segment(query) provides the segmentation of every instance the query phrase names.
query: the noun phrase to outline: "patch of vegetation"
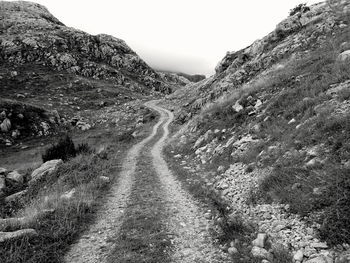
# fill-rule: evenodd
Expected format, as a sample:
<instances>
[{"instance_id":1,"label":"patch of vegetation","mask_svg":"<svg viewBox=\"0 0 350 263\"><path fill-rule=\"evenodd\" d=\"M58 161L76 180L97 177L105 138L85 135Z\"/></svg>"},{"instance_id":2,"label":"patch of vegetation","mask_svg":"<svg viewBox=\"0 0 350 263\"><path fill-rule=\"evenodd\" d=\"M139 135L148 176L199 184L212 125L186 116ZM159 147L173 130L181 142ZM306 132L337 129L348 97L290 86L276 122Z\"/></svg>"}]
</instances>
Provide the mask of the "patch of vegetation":
<instances>
[{"instance_id":1,"label":"patch of vegetation","mask_svg":"<svg viewBox=\"0 0 350 263\"><path fill-rule=\"evenodd\" d=\"M42 153L42 158L43 162L45 162L56 159L63 159L61 160L66 161L71 158L75 157L79 154L86 153L92 153L93 151L87 143L85 143L79 144L76 148L73 141L68 134L63 138L61 138L57 144L53 144L50 148L46 149L45 153L43 155Z\"/></svg>"}]
</instances>

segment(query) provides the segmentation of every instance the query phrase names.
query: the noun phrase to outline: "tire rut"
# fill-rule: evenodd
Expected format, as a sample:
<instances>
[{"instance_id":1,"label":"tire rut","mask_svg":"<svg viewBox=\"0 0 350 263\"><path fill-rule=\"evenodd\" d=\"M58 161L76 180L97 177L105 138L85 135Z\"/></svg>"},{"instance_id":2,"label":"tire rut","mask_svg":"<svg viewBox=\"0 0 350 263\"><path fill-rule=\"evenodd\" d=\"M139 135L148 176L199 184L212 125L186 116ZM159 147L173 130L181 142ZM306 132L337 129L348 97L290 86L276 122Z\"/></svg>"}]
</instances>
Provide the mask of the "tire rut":
<instances>
[{"instance_id":1,"label":"tire rut","mask_svg":"<svg viewBox=\"0 0 350 263\"><path fill-rule=\"evenodd\" d=\"M130 150L123 164L123 168L118 181L113 187L104 206L98 212L96 224L89 229L71 249L65 258L65 262L123 263L130 262L161 263L174 262L202 262L230 262L228 256L219 249L213 242L208 230L211 226L210 222L204 217L200 204L194 200L192 196L184 190L172 174L162 156L162 150L169 133L168 126L173 119L172 113L156 105L157 101L150 101L144 105L160 113L160 119L149 136Z\"/></svg>"},{"instance_id":2,"label":"tire rut","mask_svg":"<svg viewBox=\"0 0 350 263\"><path fill-rule=\"evenodd\" d=\"M123 222L124 213L130 198L132 187L135 180L136 161L141 149L157 134L158 127L161 125L164 119L160 118L158 122L153 128L152 133L142 141L132 147L129 151L123 163L122 170L117 181L112 187L107 196L105 203L97 213L96 218L96 223L91 226L90 229L81 236L77 243L73 244L71 248L66 255L63 262L70 263L89 263L106 262L108 256L113 248L114 243L110 240L114 240L118 234Z\"/></svg>"}]
</instances>

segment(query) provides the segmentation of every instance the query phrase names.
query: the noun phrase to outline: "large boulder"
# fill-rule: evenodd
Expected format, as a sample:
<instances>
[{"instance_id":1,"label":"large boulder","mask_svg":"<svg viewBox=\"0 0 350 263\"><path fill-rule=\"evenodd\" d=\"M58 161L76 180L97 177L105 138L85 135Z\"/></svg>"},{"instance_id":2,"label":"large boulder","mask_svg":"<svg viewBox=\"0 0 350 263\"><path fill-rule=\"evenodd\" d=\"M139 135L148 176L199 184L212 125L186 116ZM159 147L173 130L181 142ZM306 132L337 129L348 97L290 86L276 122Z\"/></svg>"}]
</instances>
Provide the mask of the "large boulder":
<instances>
[{"instance_id":1,"label":"large boulder","mask_svg":"<svg viewBox=\"0 0 350 263\"><path fill-rule=\"evenodd\" d=\"M48 161L43 164L38 168L32 172L31 177L31 181L30 179L29 185L32 185L39 181L46 176L50 175L54 172L58 165L60 165L63 161L60 159L56 159L58 160L52 160Z\"/></svg>"}]
</instances>

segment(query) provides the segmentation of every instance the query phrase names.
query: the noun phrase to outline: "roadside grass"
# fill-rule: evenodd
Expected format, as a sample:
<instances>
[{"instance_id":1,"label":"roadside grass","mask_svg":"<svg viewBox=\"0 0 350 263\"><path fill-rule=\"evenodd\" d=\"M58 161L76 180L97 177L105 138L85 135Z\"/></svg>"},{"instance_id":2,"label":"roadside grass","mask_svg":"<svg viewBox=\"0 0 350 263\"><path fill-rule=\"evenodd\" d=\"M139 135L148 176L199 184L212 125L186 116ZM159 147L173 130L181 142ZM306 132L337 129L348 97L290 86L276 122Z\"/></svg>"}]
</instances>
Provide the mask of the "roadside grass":
<instances>
[{"instance_id":1,"label":"roadside grass","mask_svg":"<svg viewBox=\"0 0 350 263\"><path fill-rule=\"evenodd\" d=\"M93 212L97 209L97 205L101 200L101 194L107 190L108 186L103 185L99 178L100 175L109 176L113 182L117 170L114 166L119 160L114 158L107 161L94 154L89 154L85 155L79 155L63 164L61 167L48 178L34 189L30 189L29 194L30 203L15 214L18 216L30 217L44 210L54 210L53 214L36 222L33 228L38 232L38 236L33 239L24 239L3 244L0 249L0 255L4 262L60 262L60 259L71 243L88 224L93 221ZM74 193L72 198L62 198L63 195L71 190L74 189ZM110 150L110 154L114 153Z\"/></svg>"},{"instance_id":2,"label":"roadside grass","mask_svg":"<svg viewBox=\"0 0 350 263\"><path fill-rule=\"evenodd\" d=\"M60 165L55 172L33 187L29 187L24 205L20 207L16 207L13 212L9 217L29 217L45 210L54 211L36 222L31 227L37 231L38 236L30 239L25 238L1 244L0 249L0 257L2 263L24 262L27 263L62 262L62 258L69 247L90 224L94 222L95 213L104 199L104 193L108 192L109 188L118 177L122 162L127 150L142 137L132 140L122 140L116 131L109 136L107 142L103 137L107 135L102 130L99 134L95 131L97 137L101 137L104 145L103 149L96 153L88 152L84 152ZM110 184L100 179L101 175L110 178ZM146 124L143 129L148 131L153 127L149 124Z\"/></svg>"}]
</instances>

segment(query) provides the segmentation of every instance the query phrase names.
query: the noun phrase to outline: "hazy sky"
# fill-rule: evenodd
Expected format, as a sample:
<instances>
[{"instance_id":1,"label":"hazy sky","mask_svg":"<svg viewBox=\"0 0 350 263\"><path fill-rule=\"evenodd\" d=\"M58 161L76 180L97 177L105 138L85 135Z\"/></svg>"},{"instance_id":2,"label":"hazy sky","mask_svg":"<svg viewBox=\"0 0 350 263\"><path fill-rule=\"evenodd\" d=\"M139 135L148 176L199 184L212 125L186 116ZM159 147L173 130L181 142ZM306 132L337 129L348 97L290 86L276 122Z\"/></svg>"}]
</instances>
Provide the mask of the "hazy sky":
<instances>
[{"instance_id":1,"label":"hazy sky","mask_svg":"<svg viewBox=\"0 0 350 263\"><path fill-rule=\"evenodd\" d=\"M36 2L45 5L53 15L66 25L85 31L92 34L106 33L122 39L146 61L152 67L189 73L212 74L217 63L223 58L227 51L235 51L250 45L253 41L264 36L273 30L280 21L288 16L289 10L301 2L314 3L322 1L320 0L221 0L84 0L33 0Z\"/></svg>"}]
</instances>

